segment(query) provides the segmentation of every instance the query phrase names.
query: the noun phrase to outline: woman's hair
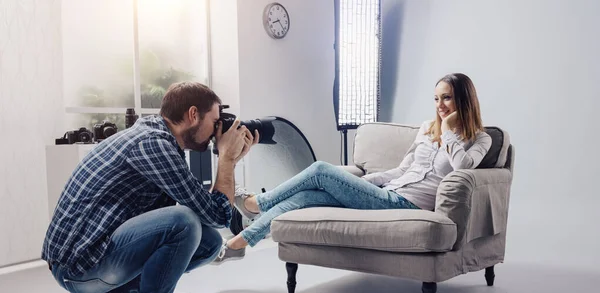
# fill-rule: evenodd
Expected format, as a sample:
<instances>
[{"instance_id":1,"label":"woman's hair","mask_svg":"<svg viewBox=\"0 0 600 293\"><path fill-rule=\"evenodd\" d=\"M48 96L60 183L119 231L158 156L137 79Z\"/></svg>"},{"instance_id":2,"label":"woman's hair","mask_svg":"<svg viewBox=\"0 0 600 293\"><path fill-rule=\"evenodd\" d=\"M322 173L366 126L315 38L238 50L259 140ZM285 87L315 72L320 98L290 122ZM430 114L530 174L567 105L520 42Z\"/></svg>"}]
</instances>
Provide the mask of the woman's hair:
<instances>
[{"instance_id":1,"label":"woman's hair","mask_svg":"<svg viewBox=\"0 0 600 293\"><path fill-rule=\"evenodd\" d=\"M174 83L170 86L163 98L160 111L160 115L169 119L172 123L177 124L183 121L185 115L193 105L197 108L200 115L200 119L204 119L205 114L209 112L215 103L221 104L220 98L208 87L198 82L183 81L185 82Z\"/></svg>"},{"instance_id":2,"label":"woman's hair","mask_svg":"<svg viewBox=\"0 0 600 293\"><path fill-rule=\"evenodd\" d=\"M460 73L452 73L441 78L436 84L436 86L441 82L447 83L452 89L452 98L454 99L457 115L457 121L459 128L459 134L463 138L471 141L475 140L476 136L479 131L483 131L483 126L480 113L480 108L476 90L471 80L467 75ZM436 119L429 129L426 134L431 134L434 140L441 144L441 127L442 119L437 113L436 108Z\"/></svg>"}]
</instances>

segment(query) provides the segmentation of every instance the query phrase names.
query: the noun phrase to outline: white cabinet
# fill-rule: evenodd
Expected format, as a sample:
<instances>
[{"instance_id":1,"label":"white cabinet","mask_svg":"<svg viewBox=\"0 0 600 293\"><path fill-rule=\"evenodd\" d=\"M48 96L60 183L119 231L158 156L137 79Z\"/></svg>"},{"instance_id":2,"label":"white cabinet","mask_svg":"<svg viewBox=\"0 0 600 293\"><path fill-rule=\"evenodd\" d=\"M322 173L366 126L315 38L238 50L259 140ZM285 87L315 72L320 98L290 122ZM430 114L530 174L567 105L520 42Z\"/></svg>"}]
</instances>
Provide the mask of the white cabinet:
<instances>
[{"instance_id":1,"label":"white cabinet","mask_svg":"<svg viewBox=\"0 0 600 293\"><path fill-rule=\"evenodd\" d=\"M60 195L68 179L71 175L77 165L89 151L91 151L97 144L74 144L70 145L46 145L46 164L48 199L48 207L50 220L52 217Z\"/></svg>"}]
</instances>

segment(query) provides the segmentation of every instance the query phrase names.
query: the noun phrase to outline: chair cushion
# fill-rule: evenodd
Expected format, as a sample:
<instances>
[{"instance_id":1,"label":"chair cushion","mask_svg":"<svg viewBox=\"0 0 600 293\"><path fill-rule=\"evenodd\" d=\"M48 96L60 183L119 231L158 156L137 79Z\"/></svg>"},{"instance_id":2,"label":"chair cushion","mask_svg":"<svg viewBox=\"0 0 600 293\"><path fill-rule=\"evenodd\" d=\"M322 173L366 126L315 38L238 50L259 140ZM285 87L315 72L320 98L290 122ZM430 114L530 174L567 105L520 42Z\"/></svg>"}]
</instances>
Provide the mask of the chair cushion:
<instances>
[{"instance_id":1,"label":"chair cushion","mask_svg":"<svg viewBox=\"0 0 600 293\"><path fill-rule=\"evenodd\" d=\"M442 252L451 250L457 238L456 225L447 217L430 211L418 210L359 210L342 208L322 207L314 207L288 212L274 219L271 226L272 238L277 242L348 247L397 252Z\"/></svg>"},{"instance_id":2,"label":"chair cushion","mask_svg":"<svg viewBox=\"0 0 600 293\"><path fill-rule=\"evenodd\" d=\"M509 143L508 134L501 129L497 127L490 126L485 128L486 133L492 138L492 144L490 149L477 168L481 169L488 168L502 168L506 162L507 158L507 154Z\"/></svg>"}]
</instances>

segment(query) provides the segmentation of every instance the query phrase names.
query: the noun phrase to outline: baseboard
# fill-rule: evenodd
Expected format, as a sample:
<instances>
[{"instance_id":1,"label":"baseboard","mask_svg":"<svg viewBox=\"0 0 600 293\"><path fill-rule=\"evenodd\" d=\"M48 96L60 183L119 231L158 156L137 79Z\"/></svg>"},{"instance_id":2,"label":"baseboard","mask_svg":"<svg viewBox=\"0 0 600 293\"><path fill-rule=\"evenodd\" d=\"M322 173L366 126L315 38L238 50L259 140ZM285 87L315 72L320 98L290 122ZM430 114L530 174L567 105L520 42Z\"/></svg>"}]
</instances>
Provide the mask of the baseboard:
<instances>
[{"instance_id":1,"label":"baseboard","mask_svg":"<svg viewBox=\"0 0 600 293\"><path fill-rule=\"evenodd\" d=\"M43 266L47 266L46 262L40 259L36 260L20 263L3 267L0 267L0 275L3 275L16 272L34 268L42 267Z\"/></svg>"}]
</instances>

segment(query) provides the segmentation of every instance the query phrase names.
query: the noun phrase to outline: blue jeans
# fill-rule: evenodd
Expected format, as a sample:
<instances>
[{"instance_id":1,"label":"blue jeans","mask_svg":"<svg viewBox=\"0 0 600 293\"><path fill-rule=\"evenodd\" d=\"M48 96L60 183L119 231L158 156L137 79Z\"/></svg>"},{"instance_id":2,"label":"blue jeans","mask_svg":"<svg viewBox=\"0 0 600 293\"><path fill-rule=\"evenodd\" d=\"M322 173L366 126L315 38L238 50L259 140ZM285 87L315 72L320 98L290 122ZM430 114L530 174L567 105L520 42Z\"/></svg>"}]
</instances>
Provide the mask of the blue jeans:
<instances>
[{"instance_id":1,"label":"blue jeans","mask_svg":"<svg viewBox=\"0 0 600 293\"><path fill-rule=\"evenodd\" d=\"M255 245L270 232L271 221L278 216L289 211L310 207L318 206L341 207L355 209L418 209L420 208L397 193L383 189L370 183L365 180L328 163L318 161L289 180L270 191L256 196L256 200L262 215L257 219L241 233L242 238L251 246Z\"/></svg>"},{"instance_id":2,"label":"blue jeans","mask_svg":"<svg viewBox=\"0 0 600 293\"><path fill-rule=\"evenodd\" d=\"M68 275L67 268L57 264L53 264L52 271L53 276L62 287L71 292L81 293L92 292L130 292L173 292L178 281L183 273L208 263L215 259L219 252L222 244L222 238L218 231L212 228L202 225L198 217L190 208L183 206L172 206L151 211L130 219L117 228L111 237L111 241L105 255L97 265L82 275L74 276Z\"/></svg>"}]
</instances>

